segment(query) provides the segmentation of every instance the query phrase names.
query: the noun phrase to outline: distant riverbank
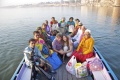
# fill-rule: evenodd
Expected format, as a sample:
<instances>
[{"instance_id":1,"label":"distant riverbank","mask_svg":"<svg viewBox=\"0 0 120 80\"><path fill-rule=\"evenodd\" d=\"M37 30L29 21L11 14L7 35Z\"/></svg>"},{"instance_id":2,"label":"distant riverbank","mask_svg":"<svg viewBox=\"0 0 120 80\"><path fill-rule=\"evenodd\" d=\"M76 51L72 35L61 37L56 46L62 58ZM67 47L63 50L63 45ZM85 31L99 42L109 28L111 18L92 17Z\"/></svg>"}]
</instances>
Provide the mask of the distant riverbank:
<instances>
[{"instance_id":1,"label":"distant riverbank","mask_svg":"<svg viewBox=\"0 0 120 80\"><path fill-rule=\"evenodd\" d=\"M109 7L110 7L114 6L113 2L85 2L81 3L79 2L75 3L71 3L67 2L69 3L65 3L55 2L51 3L47 2L49 3L44 3L32 4L28 4L18 5L4 6L0 8L11 8L22 7L20 8L29 7L51 7L64 6L74 6L72 7L77 6L97 6L100 7L98 6L106 7L104 6Z\"/></svg>"}]
</instances>

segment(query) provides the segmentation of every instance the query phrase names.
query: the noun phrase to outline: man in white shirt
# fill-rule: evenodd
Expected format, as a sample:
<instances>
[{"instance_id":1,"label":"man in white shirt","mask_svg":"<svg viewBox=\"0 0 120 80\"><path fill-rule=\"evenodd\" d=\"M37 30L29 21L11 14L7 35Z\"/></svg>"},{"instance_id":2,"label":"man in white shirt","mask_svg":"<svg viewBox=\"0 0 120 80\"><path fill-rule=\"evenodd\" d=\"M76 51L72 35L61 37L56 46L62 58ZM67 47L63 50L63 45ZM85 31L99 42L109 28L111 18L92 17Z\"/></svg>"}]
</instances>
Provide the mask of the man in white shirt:
<instances>
[{"instance_id":1,"label":"man in white shirt","mask_svg":"<svg viewBox=\"0 0 120 80\"><path fill-rule=\"evenodd\" d=\"M81 26L83 27L79 28L77 34L71 38L73 42L73 47L75 50L78 46L78 45L80 42L82 38L83 34L86 29L85 26Z\"/></svg>"}]
</instances>

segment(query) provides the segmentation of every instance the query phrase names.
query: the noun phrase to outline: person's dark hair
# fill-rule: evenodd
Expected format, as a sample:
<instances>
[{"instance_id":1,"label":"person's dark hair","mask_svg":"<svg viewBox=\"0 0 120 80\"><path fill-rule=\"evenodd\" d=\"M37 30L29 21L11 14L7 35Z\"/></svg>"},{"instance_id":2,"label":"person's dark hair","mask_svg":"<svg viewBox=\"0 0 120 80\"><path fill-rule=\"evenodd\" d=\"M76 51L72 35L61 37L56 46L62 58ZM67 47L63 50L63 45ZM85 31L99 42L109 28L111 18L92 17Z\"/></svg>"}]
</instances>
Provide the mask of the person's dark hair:
<instances>
[{"instance_id":1,"label":"person's dark hair","mask_svg":"<svg viewBox=\"0 0 120 80\"><path fill-rule=\"evenodd\" d=\"M52 17L52 19L55 19L55 17Z\"/></svg>"},{"instance_id":2,"label":"person's dark hair","mask_svg":"<svg viewBox=\"0 0 120 80\"><path fill-rule=\"evenodd\" d=\"M83 25L80 21L78 25L79 26L83 26Z\"/></svg>"},{"instance_id":3,"label":"person's dark hair","mask_svg":"<svg viewBox=\"0 0 120 80\"><path fill-rule=\"evenodd\" d=\"M66 41L68 47L69 45L69 39L67 35L65 34L62 35L64 36L68 39ZM61 41L65 42L64 40Z\"/></svg>"},{"instance_id":4,"label":"person's dark hair","mask_svg":"<svg viewBox=\"0 0 120 80\"><path fill-rule=\"evenodd\" d=\"M75 18L71 17L70 16L69 20L72 19L73 20Z\"/></svg>"},{"instance_id":5,"label":"person's dark hair","mask_svg":"<svg viewBox=\"0 0 120 80\"><path fill-rule=\"evenodd\" d=\"M80 22L80 20L78 19L76 19L74 20Z\"/></svg>"},{"instance_id":6,"label":"person's dark hair","mask_svg":"<svg viewBox=\"0 0 120 80\"><path fill-rule=\"evenodd\" d=\"M48 22L48 20L45 20L45 22Z\"/></svg>"},{"instance_id":7,"label":"person's dark hair","mask_svg":"<svg viewBox=\"0 0 120 80\"><path fill-rule=\"evenodd\" d=\"M42 27L47 25L44 23L43 22Z\"/></svg>"},{"instance_id":8,"label":"person's dark hair","mask_svg":"<svg viewBox=\"0 0 120 80\"><path fill-rule=\"evenodd\" d=\"M29 43L35 41L35 39L31 38L29 41Z\"/></svg>"},{"instance_id":9,"label":"person's dark hair","mask_svg":"<svg viewBox=\"0 0 120 80\"><path fill-rule=\"evenodd\" d=\"M42 29L41 27L37 27L37 31L39 30L43 30Z\"/></svg>"},{"instance_id":10,"label":"person's dark hair","mask_svg":"<svg viewBox=\"0 0 120 80\"><path fill-rule=\"evenodd\" d=\"M33 34L33 35L38 34L40 33L38 31L34 31Z\"/></svg>"},{"instance_id":11,"label":"person's dark hair","mask_svg":"<svg viewBox=\"0 0 120 80\"><path fill-rule=\"evenodd\" d=\"M51 30L51 35L54 36L56 36L57 33L60 33L56 30L52 31Z\"/></svg>"},{"instance_id":12,"label":"person's dark hair","mask_svg":"<svg viewBox=\"0 0 120 80\"><path fill-rule=\"evenodd\" d=\"M61 33L57 33L56 36L57 37L61 37L62 39L62 34Z\"/></svg>"}]
</instances>

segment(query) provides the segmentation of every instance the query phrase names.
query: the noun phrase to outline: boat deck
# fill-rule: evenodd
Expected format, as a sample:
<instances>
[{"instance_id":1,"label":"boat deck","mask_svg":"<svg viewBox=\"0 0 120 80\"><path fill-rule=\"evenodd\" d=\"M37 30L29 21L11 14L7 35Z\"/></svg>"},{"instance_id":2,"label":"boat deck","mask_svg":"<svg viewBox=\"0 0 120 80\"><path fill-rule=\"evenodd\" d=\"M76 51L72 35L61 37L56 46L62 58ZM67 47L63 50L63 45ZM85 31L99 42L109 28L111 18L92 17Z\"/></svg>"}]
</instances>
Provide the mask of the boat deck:
<instances>
[{"instance_id":1,"label":"boat deck","mask_svg":"<svg viewBox=\"0 0 120 80\"><path fill-rule=\"evenodd\" d=\"M67 73L66 66L66 65L69 60L69 58L65 57L65 63L60 66L58 70L57 68L56 72L58 73L54 74L55 80L93 80L93 76L95 80L118 80L118 79L114 73L105 60L97 49L98 48L94 47L94 50L96 54L96 57L100 58L102 61L104 65L103 70L101 71L97 71L97 73L95 72L91 72L93 73L91 77L89 74L89 76L82 78L77 78L73 75L68 72ZM21 74L24 74L20 72L25 72L23 71L24 67L23 69L24 64L23 66L25 60L23 59L25 58L23 58L15 72L12 77L11 80L23 80L21 79L15 79L19 77L21 78ZM36 75L37 80L48 80L48 79L43 73L39 72L40 73L37 77Z\"/></svg>"},{"instance_id":2,"label":"boat deck","mask_svg":"<svg viewBox=\"0 0 120 80\"><path fill-rule=\"evenodd\" d=\"M69 59L68 57L65 61L65 63L61 65L61 67L57 70L57 74L55 75L55 79L58 80L92 80L92 78L90 76L82 78L75 78L77 77L73 75L68 72L67 73L66 66L67 63Z\"/></svg>"},{"instance_id":3,"label":"boat deck","mask_svg":"<svg viewBox=\"0 0 120 80\"><path fill-rule=\"evenodd\" d=\"M68 63L69 58L66 57L65 61L66 62L62 64L59 69L56 70L57 73L53 76L55 76L55 80L93 80L91 76L89 76L82 78L77 78L73 75L67 72L66 67L67 61ZM49 80L47 79L46 79L44 75L42 73L40 78L42 78L39 80Z\"/></svg>"}]
</instances>

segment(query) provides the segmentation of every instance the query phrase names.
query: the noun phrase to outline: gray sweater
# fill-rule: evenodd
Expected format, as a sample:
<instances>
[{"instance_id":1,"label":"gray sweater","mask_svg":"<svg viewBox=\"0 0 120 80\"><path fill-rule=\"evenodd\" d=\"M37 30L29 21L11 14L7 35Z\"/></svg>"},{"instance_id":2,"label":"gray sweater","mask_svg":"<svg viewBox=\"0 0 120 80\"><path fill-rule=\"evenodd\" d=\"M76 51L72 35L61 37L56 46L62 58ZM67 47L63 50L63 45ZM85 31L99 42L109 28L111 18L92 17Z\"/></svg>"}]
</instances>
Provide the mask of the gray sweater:
<instances>
[{"instance_id":1,"label":"gray sweater","mask_svg":"<svg viewBox=\"0 0 120 80\"><path fill-rule=\"evenodd\" d=\"M31 66L32 64L32 63L29 59L31 53L33 49L28 46L28 47L25 48L24 53L25 61L27 66ZM38 57L42 57L40 58L45 59L42 55L38 48L36 46L34 49L34 59Z\"/></svg>"}]
</instances>

